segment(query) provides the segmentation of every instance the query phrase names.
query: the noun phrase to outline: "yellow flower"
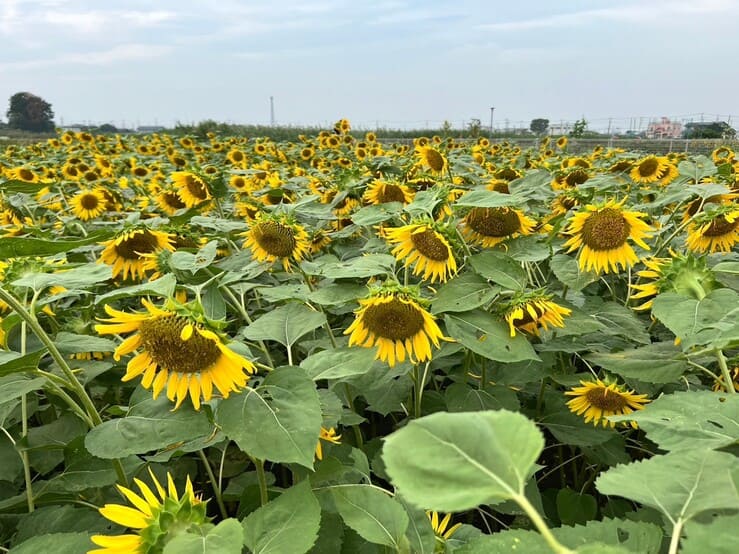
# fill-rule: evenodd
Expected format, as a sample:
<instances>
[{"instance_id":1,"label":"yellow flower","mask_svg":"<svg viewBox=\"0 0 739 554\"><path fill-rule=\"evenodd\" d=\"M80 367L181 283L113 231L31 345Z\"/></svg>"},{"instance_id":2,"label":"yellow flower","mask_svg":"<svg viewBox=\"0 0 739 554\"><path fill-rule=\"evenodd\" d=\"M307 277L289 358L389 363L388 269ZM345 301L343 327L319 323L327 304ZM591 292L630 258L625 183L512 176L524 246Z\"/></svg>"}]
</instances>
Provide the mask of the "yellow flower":
<instances>
[{"instance_id":1,"label":"yellow flower","mask_svg":"<svg viewBox=\"0 0 739 554\"><path fill-rule=\"evenodd\" d=\"M645 184L651 183L659 180L667 173L669 164L666 158L660 157L653 155L649 155L635 163L628 174L634 182Z\"/></svg>"},{"instance_id":2,"label":"yellow flower","mask_svg":"<svg viewBox=\"0 0 739 554\"><path fill-rule=\"evenodd\" d=\"M211 197L208 186L202 178L191 172L184 171L180 172L174 172L170 175L177 189L177 193L188 208L194 207L206 201L211 199Z\"/></svg>"},{"instance_id":3,"label":"yellow flower","mask_svg":"<svg viewBox=\"0 0 739 554\"><path fill-rule=\"evenodd\" d=\"M405 260L405 265L414 265L413 275L423 274L423 279L430 279L432 283L439 281L446 282L449 277L457 271L457 265L450 246L445 237L430 226L425 224L412 224L396 228L384 229L384 235L391 244L397 244L391 253L400 261Z\"/></svg>"},{"instance_id":4,"label":"yellow flower","mask_svg":"<svg viewBox=\"0 0 739 554\"><path fill-rule=\"evenodd\" d=\"M417 148L422 164L430 169L433 174L442 174L447 167L447 160L438 150L430 146L421 146Z\"/></svg>"},{"instance_id":5,"label":"yellow flower","mask_svg":"<svg viewBox=\"0 0 739 554\"><path fill-rule=\"evenodd\" d=\"M364 199L369 202L376 205L388 202L400 202L406 204L413 200L414 193L407 186L393 183L388 183L381 180L375 180L372 184L368 186L364 194Z\"/></svg>"},{"instance_id":6,"label":"yellow flower","mask_svg":"<svg viewBox=\"0 0 739 554\"><path fill-rule=\"evenodd\" d=\"M254 258L261 262L274 262L281 258L285 270L289 271L291 262L299 263L310 251L310 243L307 233L303 227L295 223L291 223L285 218L278 220L259 215L245 236L244 248L250 248Z\"/></svg>"},{"instance_id":7,"label":"yellow flower","mask_svg":"<svg viewBox=\"0 0 739 554\"><path fill-rule=\"evenodd\" d=\"M648 251L649 247L643 239L649 236L650 226L639 218L647 214L623 210L625 199L617 204L613 199L603 206L587 205L584 210L577 213L571 218L566 232L572 237L563 245L569 248L569 252L581 248L579 259L580 270L610 273L610 271L617 272L620 265L624 269L638 262L638 257L628 242L628 238Z\"/></svg>"},{"instance_id":8,"label":"yellow flower","mask_svg":"<svg viewBox=\"0 0 739 554\"><path fill-rule=\"evenodd\" d=\"M534 293L525 295L511 303L505 313L505 319L509 326L510 336L514 338L517 329L538 336L541 328L548 330L549 326L561 328L565 326L563 318L571 315L571 310L562 306L551 300L551 296L541 293Z\"/></svg>"},{"instance_id":9,"label":"yellow flower","mask_svg":"<svg viewBox=\"0 0 739 554\"><path fill-rule=\"evenodd\" d=\"M105 212L106 199L102 191L98 190L81 190L78 194L73 197L70 202L74 215L83 221L87 221L96 218Z\"/></svg>"},{"instance_id":10,"label":"yellow flower","mask_svg":"<svg viewBox=\"0 0 739 554\"><path fill-rule=\"evenodd\" d=\"M174 251L172 244L172 239L169 234L148 229L136 229L123 232L113 239L101 243L105 247L100 256L99 262L112 266L112 274L114 278L122 274L122 279L127 279L129 275L133 278L143 279L148 271L152 269L151 260L147 259L147 255L164 250Z\"/></svg>"},{"instance_id":11,"label":"yellow flower","mask_svg":"<svg viewBox=\"0 0 739 554\"><path fill-rule=\"evenodd\" d=\"M317 443L315 451L315 457L319 460L323 460L323 453L321 439L334 444L340 444L341 435L337 435L335 429L332 427L328 429L321 427L319 438L319 440Z\"/></svg>"},{"instance_id":12,"label":"yellow flower","mask_svg":"<svg viewBox=\"0 0 739 554\"><path fill-rule=\"evenodd\" d=\"M689 225L686 243L689 250L696 252L729 252L739 241L739 208L729 205L724 205L721 209L710 214L706 213L699 216Z\"/></svg>"},{"instance_id":13,"label":"yellow flower","mask_svg":"<svg viewBox=\"0 0 739 554\"><path fill-rule=\"evenodd\" d=\"M487 248L497 245L507 239L523 235L528 235L533 232L536 222L526 216L520 211L513 208L502 207L494 208L473 208L464 219L464 226L462 231L466 239Z\"/></svg>"},{"instance_id":14,"label":"yellow flower","mask_svg":"<svg viewBox=\"0 0 739 554\"><path fill-rule=\"evenodd\" d=\"M566 403L570 410L577 415L583 415L586 423L592 421L595 426L599 425L615 427L615 422L610 422L607 418L608 416L629 414L644 407L643 405L651 401L644 395L635 394L633 390L627 390L623 387L614 383L607 384L599 379L595 382L581 381L582 387L575 387L563 394L575 397ZM637 428L636 423L631 421L632 428Z\"/></svg>"},{"instance_id":15,"label":"yellow flower","mask_svg":"<svg viewBox=\"0 0 739 554\"><path fill-rule=\"evenodd\" d=\"M192 317L167 309L158 308L147 300L141 300L148 312L127 313L105 306L106 313L112 317L94 328L100 335L111 334L135 333L124 340L113 353L116 360L139 349L139 353L128 362L126 374L121 380L125 382L142 375L142 387L152 389L154 399L166 388L167 397L172 401L176 401L175 410L189 396L195 409L200 409L201 397L206 401L211 400L214 384L224 397L246 385L250 375L256 371L253 364L227 347L216 333L196 321Z\"/></svg>"},{"instance_id":16,"label":"yellow flower","mask_svg":"<svg viewBox=\"0 0 739 554\"><path fill-rule=\"evenodd\" d=\"M167 492L161 485L150 469L149 471L158 497L147 484L135 477L134 481L140 494L129 488L117 485L119 491L133 507L117 504L107 504L98 510L104 517L121 526L134 530L136 532L119 535L93 535L91 541L102 548L89 550L87 554L114 554L157 553L162 552L167 542L171 541L174 536L186 532L192 527L208 523L209 519L206 514L206 503L194 494L192 484L188 475L183 493L180 497L171 475L167 472Z\"/></svg>"},{"instance_id":17,"label":"yellow flower","mask_svg":"<svg viewBox=\"0 0 739 554\"><path fill-rule=\"evenodd\" d=\"M439 514L435 511L427 511L426 514L429 519L437 541L443 543L450 538L458 529L463 523L456 523L447 529L450 522L452 514L448 512L440 521Z\"/></svg>"},{"instance_id":18,"label":"yellow flower","mask_svg":"<svg viewBox=\"0 0 739 554\"><path fill-rule=\"evenodd\" d=\"M186 208L186 204L182 201L180 196L174 190L161 190L154 198L157 205L166 215L174 215L178 210Z\"/></svg>"},{"instance_id":19,"label":"yellow flower","mask_svg":"<svg viewBox=\"0 0 739 554\"><path fill-rule=\"evenodd\" d=\"M431 359L431 342L439 349L439 339L445 339L433 316L423 308L411 294L403 291L385 291L381 289L368 298L359 300L360 308L355 312L356 316L354 321L343 334L350 334L349 346L358 345L367 348L378 347L376 358L387 362L391 368L397 362L403 362L407 355L412 363L421 362Z\"/></svg>"}]
</instances>

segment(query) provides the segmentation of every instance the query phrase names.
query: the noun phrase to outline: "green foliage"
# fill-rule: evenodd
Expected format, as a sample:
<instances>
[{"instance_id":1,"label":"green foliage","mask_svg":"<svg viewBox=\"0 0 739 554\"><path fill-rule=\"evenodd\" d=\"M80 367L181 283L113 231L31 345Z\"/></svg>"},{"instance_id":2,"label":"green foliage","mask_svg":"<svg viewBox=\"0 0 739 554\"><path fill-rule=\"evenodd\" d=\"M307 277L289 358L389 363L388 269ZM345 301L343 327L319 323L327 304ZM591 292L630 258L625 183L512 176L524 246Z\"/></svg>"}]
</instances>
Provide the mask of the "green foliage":
<instances>
[{"instance_id":1,"label":"green foliage","mask_svg":"<svg viewBox=\"0 0 739 554\"><path fill-rule=\"evenodd\" d=\"M9 127L26 131L42 132L53 131L54 127L53 119L54 115L51 105L40 97L28 92L20 92L11 96L9 100L9 107L6 113Z\"/></svg>"}]
</instances>

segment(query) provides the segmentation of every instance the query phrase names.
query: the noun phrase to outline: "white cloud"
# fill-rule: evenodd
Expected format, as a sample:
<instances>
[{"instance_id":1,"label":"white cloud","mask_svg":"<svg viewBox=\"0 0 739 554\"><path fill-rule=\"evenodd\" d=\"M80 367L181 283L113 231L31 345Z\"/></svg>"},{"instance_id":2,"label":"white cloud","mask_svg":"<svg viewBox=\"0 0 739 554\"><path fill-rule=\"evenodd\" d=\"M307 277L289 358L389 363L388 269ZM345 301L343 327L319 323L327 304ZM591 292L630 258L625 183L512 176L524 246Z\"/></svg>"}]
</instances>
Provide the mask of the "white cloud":
<instances>
[{"instance_id":1,"label":"white cloud","mask_svg":"<svg viewBox=\"0 0 739 554\"><path fill-rule=\"evenodd\" d=\"M60 55L55 57L5 63L0 63L0 70L9 71L15 70L20 71L34 70L50 66L69 65L86 65L90 66L101 65L107 65L122 62L141 60L147 61L162 57L170 53L174 49L169 46L131 43L120 45L103 51L81 53L77 52Z\"/></svg>"}]
</instances>

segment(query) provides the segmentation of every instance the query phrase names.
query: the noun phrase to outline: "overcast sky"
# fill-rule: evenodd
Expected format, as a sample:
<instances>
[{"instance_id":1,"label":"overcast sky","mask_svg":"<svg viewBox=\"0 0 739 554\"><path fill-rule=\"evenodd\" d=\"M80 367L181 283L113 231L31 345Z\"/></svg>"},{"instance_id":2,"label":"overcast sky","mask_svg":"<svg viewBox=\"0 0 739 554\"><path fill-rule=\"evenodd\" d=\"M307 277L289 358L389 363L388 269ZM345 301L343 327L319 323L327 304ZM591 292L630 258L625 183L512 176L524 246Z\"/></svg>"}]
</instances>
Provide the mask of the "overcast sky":
<instances>
[{"instance_id":1,"label":"overcast sky","mask_svg":"<svg viewBox=\"0 0 739 554\"><path fill-rule=\"evenodd\" d=\"M17 91L30 91L48 100L66 125L74 122L164 124L212 119L242 123L269 123L269 96L274 96L277 123L316 124L347 117L357 126L411 127L450 120L457 126L475 116L488 126L491 106L495 106L495 126L542 117L558 121L585 117L601 126L611 116L621 128L633 117L704 114L707 120L739 113L739 32L739 0L522 0L514 3L485 0L424 1L362 0L156 0L0 0L0 116L4 119L8 98Z\"/></svg>"}]
</instances>

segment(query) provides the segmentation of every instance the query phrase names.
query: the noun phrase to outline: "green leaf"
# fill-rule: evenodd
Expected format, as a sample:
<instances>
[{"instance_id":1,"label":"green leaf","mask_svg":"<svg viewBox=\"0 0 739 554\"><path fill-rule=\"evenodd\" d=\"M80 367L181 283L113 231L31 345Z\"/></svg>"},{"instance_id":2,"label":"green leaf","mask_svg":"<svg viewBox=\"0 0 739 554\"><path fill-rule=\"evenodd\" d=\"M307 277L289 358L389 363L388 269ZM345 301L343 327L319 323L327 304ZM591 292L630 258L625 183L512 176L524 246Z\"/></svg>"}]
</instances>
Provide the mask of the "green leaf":
<instances>
[{"instance_id":1,"label":"green leaf","mask_svg":"<svg viewBox=\"0 0 739 554\"><path fill-rule=\"evenodd\" d=\"M564 254L556 254L549 260L549 266L559 281L573 291L579 291L589 284L598 280L598 275L593 272L582 272L579 268L578 261L574 258Z\"/></svg>"},{"instance_id":2,"label":"green leaf","mask_svg":"<svg viewBox=\"0 0 739 554\"><path fill-rule=\"evenodd\" d=\"M363 207L351 215L351 219L354 224L361 226L372 226L392 218L399 214L403 208L403 204L399 202L390 202L377 205L372 205Z\"/></svg>"},{"instance_id":3,"label":"green leaf","mask_svg":"<svg viewBox=\"0 0 739 554\"><path fill-rule=\"evenodd\" d=\"M392 256L387 254L369 254L346 260L340 261L332 257L319 258L310 263L304 262L302 265L307 273L311 275L321 275L329 279L356 278L366 278L381 274L393 274L396 263L396 259Z\"/></svg>"},{"instance_id":4,"label":"green leaf","mask_svg":"<svg viewBox=\"0 0 739 554\"><path fill-rule=\"evenodd\" d=\"M62 286L69 289L78 289L86 287L109 280L112 276L112 271L110 266L101 264L91 263L68 270L51 273L46 273L42 272L27 274L11 283L13 286L30 288L36 291L40 291L52 286Z\"/></svg>"},{"instance_id":5,"label":"green leaf","mask_svg":"<svg viewBox=\"0 0 739 554\"><path fill-rule=\"evenodd\" d=\"M636 316L632 310L622 305L615 302L602 302L600 298L595 297L591 297L585 303L583 307L591 316L604 325L602 332L608 335L622 336L632 341L641 343L647 345L651 342L650 336L646 329L645 323Z\"/></svg>"},{"instance_id":6,"label":"green leaf","mask_svg":"<svg viewBox=\"0 0 739 554\"><path fill-rule=\"evenodd\" d=\"M189 404L183 404L177 411L172 411L172 403L163 395L156 400L148 398L132 406L125 417L109 420L90 430L85 437L85 446L89 452L95 456L106 459L119 458L132 454L140 454L196 438L209 435L213 430L205 411L195 411Z\"/></svg>"},{"instance_id":7,"label":"green leaf","mask_svg":"<svg viewBox=\"0 0 739 554\"><path fill-rule=\"evenodd\" d=\"M578 524L583 525L596 517L598 506L595 497L589 494L581 494L567 487L558 491L556 498L557 511L560 521L565 525L574 525Z\"/></svg>"},{"instance_id":8,"label":"green leaf","mask_svg":"<svg viewBox=\"0 0 739 554\"><path fill-rule=\"evenodd\" d=\"M681 352L673 343L665 342L656 343L634 349L611 353L592 353L585 356L587 360L619 375L627 379L634 379L649 383L671 383L679 379L689 368Z\"/></svg>"},{"instance_id":9,"label":"green leaf","mask_svg":"<svg viewBox=\"0 0 739 554\"><path fill-rule=\"evenodd\" d=\"M79 533L55 533L42 535L31 538L12 548L8 554L36 554L52 552L62 554L83 553L96 547L91 541L89 533L84 532Z\"/></svg>"},{"instance_id":10,"label":"green leaf","mask_svg":"<svg viewBox=\"0 0 739 554\"><path fill-rule=\"evenodd\" d=\"M527 360L539 360L539 358L531 345L522 333L518 333L512 338L507 325L490 314L481 310L476 310L457 314L449 314L445 315L446 328L449 335L465 347L486 358L497 361L506 362L515 362Z\"/></svg>"},{"instance_id":11,"label":"green leaf","mask_svg":"<svg viewBox=\"0 0 739 554\"><path fill-rule=\"evenodd\" d=\"M25 516L18 522L17 533L14 538L14 544L18 544L34 537L54 533L70 533L74 532L97 533L105 534L110 532L111 522L103 517L95 510L88 508L76 508L69 504L53 506L37 506L34 512ZM92 542L87 547L92 548Z\"/></svg>"},{"instance_id":12,"label":"green leaf","mask_svg":"<svg viewBox=\"0 0 739 554\"><path fill-rule=\"evenodd\" d=\"M302 304L291 303L279 307L261 316L246 328L244 335L251 340L274 340L289 348L301 337L325 323L326 319L325 314L313 310Z\"/></svg>"},{"instance_id":13,"label":"green leaf","mask_svg":"<svg viewBox=\"0 0 739 554\"><path fill-rule=\"evenodd\" d=\"M0 259L7 259L12 257L39 256L41 257L69 251L84 246L97 243L106 240L112 236L112 232L106 231L98 231L90 233L86 238L76 240L58 239L48 240L29 237L4 237L0 243Z\"/></svg>"},{"instance_id":14,"label":"green leaf","mask_svg":"<svg viewBox=\"0 0 739 554\"><path fill-rule=\"evenodd\" d=\"M215 259L217 252L217 241L210 241L205 245L195 254L184 251L175 251L171 256L169 263L173 269L186 270L194 274L212 264Z\"/></svg>"},{"instance_id":15,"label":"green leaf","mask_svg":"<svg viewBox=\"0 0 739 554\"><path fill-rule=\"evenodd\" d=\"M535 463L544 446L544 438L534 423L518 413L501 410L470 413L437 413L412 421L405 427L391 434L386 440L383 451L386 470L393 483L408 501L422 508L440 511L463 511L479 505L510 499L523 494L526 483L535 470Z\"/></svg>"},{"instance_id":16,"label":"green leaf","mask_svg":"<svg viewBox=\"0 0 739 554\"><path fill-rule=\"evenodd\" d=\"M377 488L367 485L344 485L331 488L332 496L338 511L347 526L353 529L364 539L375 544L386 545L399 550L407 541L404 536L408 525L409 519L402 505Z\"/></svg>"},{"instance_id":17,"label":"green leaf","mask_svg":"<svg viewBox=\"0 0 739 554\"><path fill-rule=\"evenodd\" d=\"M475 388L463 383L454 383L447 388L444 395L447 406L448 412L467 412L493 410L504 408L516 412L520 407L516 393L507 387L487 385L484 389Z\"/></svg>"},{"instance_id":18,"label":"green leaf","mask_svg":"<svg viewBox=\"0 0 739 554\"><path fill-rule=\"evenodd\" d=\"M310 482L305 480L283 492L280 496L250 514L243 522L243 527L246 546L255 554L303 554L313 546L317 538L321 519L321 508L311 489Z\"/></svg>"},{"instance_id":19,"label":"green leaf","mask_svg":"<svg viewBox=\"0 0 739 554\"><path fill-rule=\"evenodd\" d=\"M243 550L243 532L241 524L238 520L230 518L222 521L216 526L205 532L205 528L196 529L201 532L197 534L191 530L174 536L164 547L163 554L241 554Z\"/></svg>"},{"instance_id":20,"label":"green leaf","mask_svg":"<svg viewBox=\"0 0 739 554\"><path fill-rule=\"evenodd\" d=\"M674 452L610 469L599 476L595 485L601 494L621 496L660 510L673 524L679 521L686 521L706 510L739 509L739 495L732 477L739 469L739 461L731 454L709 450L692 450L683 452Z\"/></svg>"},{"instance_id":21,"label":"green leaf","mask_svg":"<svg viewBox=\"0 0 739 554\"><path fill-rule=\"evenodd\" d=\"M0 378L0 402L6 402L12 399L21 397L23 395L42 388L46 382L44 377L32 378L22 375L11 373ZM36 354L31 354L30 357Z\"/></svg>"},{"instance_id":22,"label":"green leaf","mask_svg":"<svg viewBox=\"0 0 739 554\"><path fill-rule=\"evenodd\" d=\"M98 296L94 299L96 304L111 302L120 298L136 296L154 296L166 298L170 297L174 294L176 283L176 277L172 274L167 274L158 279L134 286L120 288Z\"/></svg>"},{"instance_id":23,"label":"green leaf","mask_svg":"<svg viewBox=\"0 0 739 554\"><path fill-rule=\"evenodd\" d=\"M334 306L344 304L348 302L355 302L357 298L363 298L367 293L367 287L356 283L334 283L319 288L309 295L309 300L325 306Z\"/></svg>"},{"instance_id":24,"label":"green leaf","mask_svg":"<svg viewBox=\"0 0 739 554\"><path fill-rule=\"evenodd\" d=\"M522 290L525 286L527 282L527 276L526 272L517 261L503 252L488 250L470 257L469 261L474 271L481 276L494 282L507 289L514 290Z\"/></svg>"},{"instance_id":25,"label":"green leaf","mask_svg":"<svg viewBox=\"0 0 739 554\"><path fill-rule=\"evenodd\" d=\"M54 343L62 354L68 354L88 352L112 352L116 349L117 345L114 341L105 338L88 335L81 335L65 332L59 332L55 338Z\"/></svg>"},{"instance_id":26,"label":"green leaf","mask_svg":"<svg viewBox=\"0 0 739 554\"><path fill-rule=\"evenodd\" d=\"M615 416L609 419L613 421L635 421L646 433L648 438L654 442L663 450L672 451L696 448L707 449L716 449L739 443L739 395L726 394L707 391L681 391L659 397L643 409L626 416Z\"/></svg>"},{"instance_id":27,"label":"green leaf","mask_svg":"<svg viewBox=\"0 0 739 554\"><path fill-rule=\"evenodd\" d=\"M311 289L306 284L302 284L289 284L278 286L269 286L259 287L257 291L261 297L271 303L275 303L293 299L294 300L307 301Z\"/></svg>"},{"instance_id":28,"label":"green leaf","mask_svg":"<svg viewBox=\"0 0 739 554\"><path fill-rule=\"evenodd\" d=\"M249 388L244 392L221 401L216 412L216 419L228 437L235 441L244 452L259 459L285 463L294 462L311 469L322 420L320 402L314 382L301 368L285 366L271 371L257 388Z\"/></svg>"},{"instance_id":29,"label":"green leaf","mask_svg":"<svg viewBox=\"0 0 739 554\"><path fill-rule=\"evenodd\" d=\"M302 361L300 365L313 380L328 379L340 379L350 376L363 375L369 371L375 360L375 349L355 347L341 347L336 349L322 351L311 355Z\"/></svg>"},{"instance_id":30,"label":"green leaf","mask_svg":"<svg viewBox=\"0 0 739 554\"><path fill-rule=\"evenodd\" d=\"M716 517L708 524L703 524L691 521L686 524L685 529L686 538L681 543L681 554L736 554L736 532L739 527L739 514L733 515L720 515Z\"/></svg>"},{"instance_id":31,"label":"green leaf","mask_svg":"<svg viewBox=\"0 0 739 554\"><path fill-rule=\"evenodd\" d=\"M566 405L565 397L560 393L545 394L545 407L543 416L539 419L539 423L549 430L558 441L570 445L583 447L603 444L618 434L611 428L599 427L585 423L583 418L571 412Z\"/></svg>"},{"instance_id":32,"label":"green leaf","mask_svg":"<svg viewBox=\"0 0 739 554\"><path fill-rule=\"evenodd\" d=\"M395 499L404 507L409 518L409 525L405 533L410 545L410 551L415 554L433 554L436 541L435 534L429 518L424 510L413 506L405 501L403 497L396 494Z\"/></svg>"},{"instance_id":33,"label":"green leaf","mask_svg":"<svg viewBox=\"0 0 739 554\"><path fill-rule=\"evenodd\" d=\"M491 286L486 279L472 273L465 273L452 279L440 287L432 303L431 310L434 315L445 312L462 312L470 310L491 302L500 291L499 287Z\"/></svg>"},{"instance_id":34,"label":"green leaf","mask_svg":"<svg viewBox=\"0 0 739 554\"><path fill-rule=\"evenodd\" d=\"M507 248L506 253L512 258L520 262L533 262L545 260L551 255L551 247L538 235L530 235L528 236L521 236L508 240L506 243Z\"/></svg>"},{"instance_id":35,"label":"green leaf","mask_svg":"<svg viewBox=\"0 0 739 554\"><path fill-rule=\"evenodd\" d=\"M45 349L22 356L14 352L0 352L0 377L16 373L36 370L41 359L47 351ZM0 394L0 402L4 402L7 399ZM0 391L2 386L0 380Z\"/></svg>"},{"instance_id":36,"label":"green leaf","mask_svg":"<svg viewBox=\"0 0 739 554\"><path fill-rule=\"evenodd\" d=\"M0 190L7 193L17 193L30 194L34 195L40 191L43 187L43 185L36 183L31 183L24 181L13 179L3 180L0 184Z\"/></svg>"},{"instance_id":37,"label":"green leaf","mask_svg":"<svg viewBox=\"0 0 739 554\"><path fill-rule=\"evenodd\" d=\"M478 207L482 208L505 207L514 207L523 204L526 200L514 194L507 194L495 191L491 191L485 188L470 191L463 195L455 202L455 206L464 207Z\"/></svg>"},{"instance_id":38,"label":"green leaf","mask_svg":"<svg viewBox=\"0 0 739 554\"><path fill-rule=\"evenodd\" d=\"M222 232L228 233L236 231L246 230L248 227L245 222L231 220L208 216L193 216L190 220L191 225L207 228Z\"/></svg>"}]
</instances>

